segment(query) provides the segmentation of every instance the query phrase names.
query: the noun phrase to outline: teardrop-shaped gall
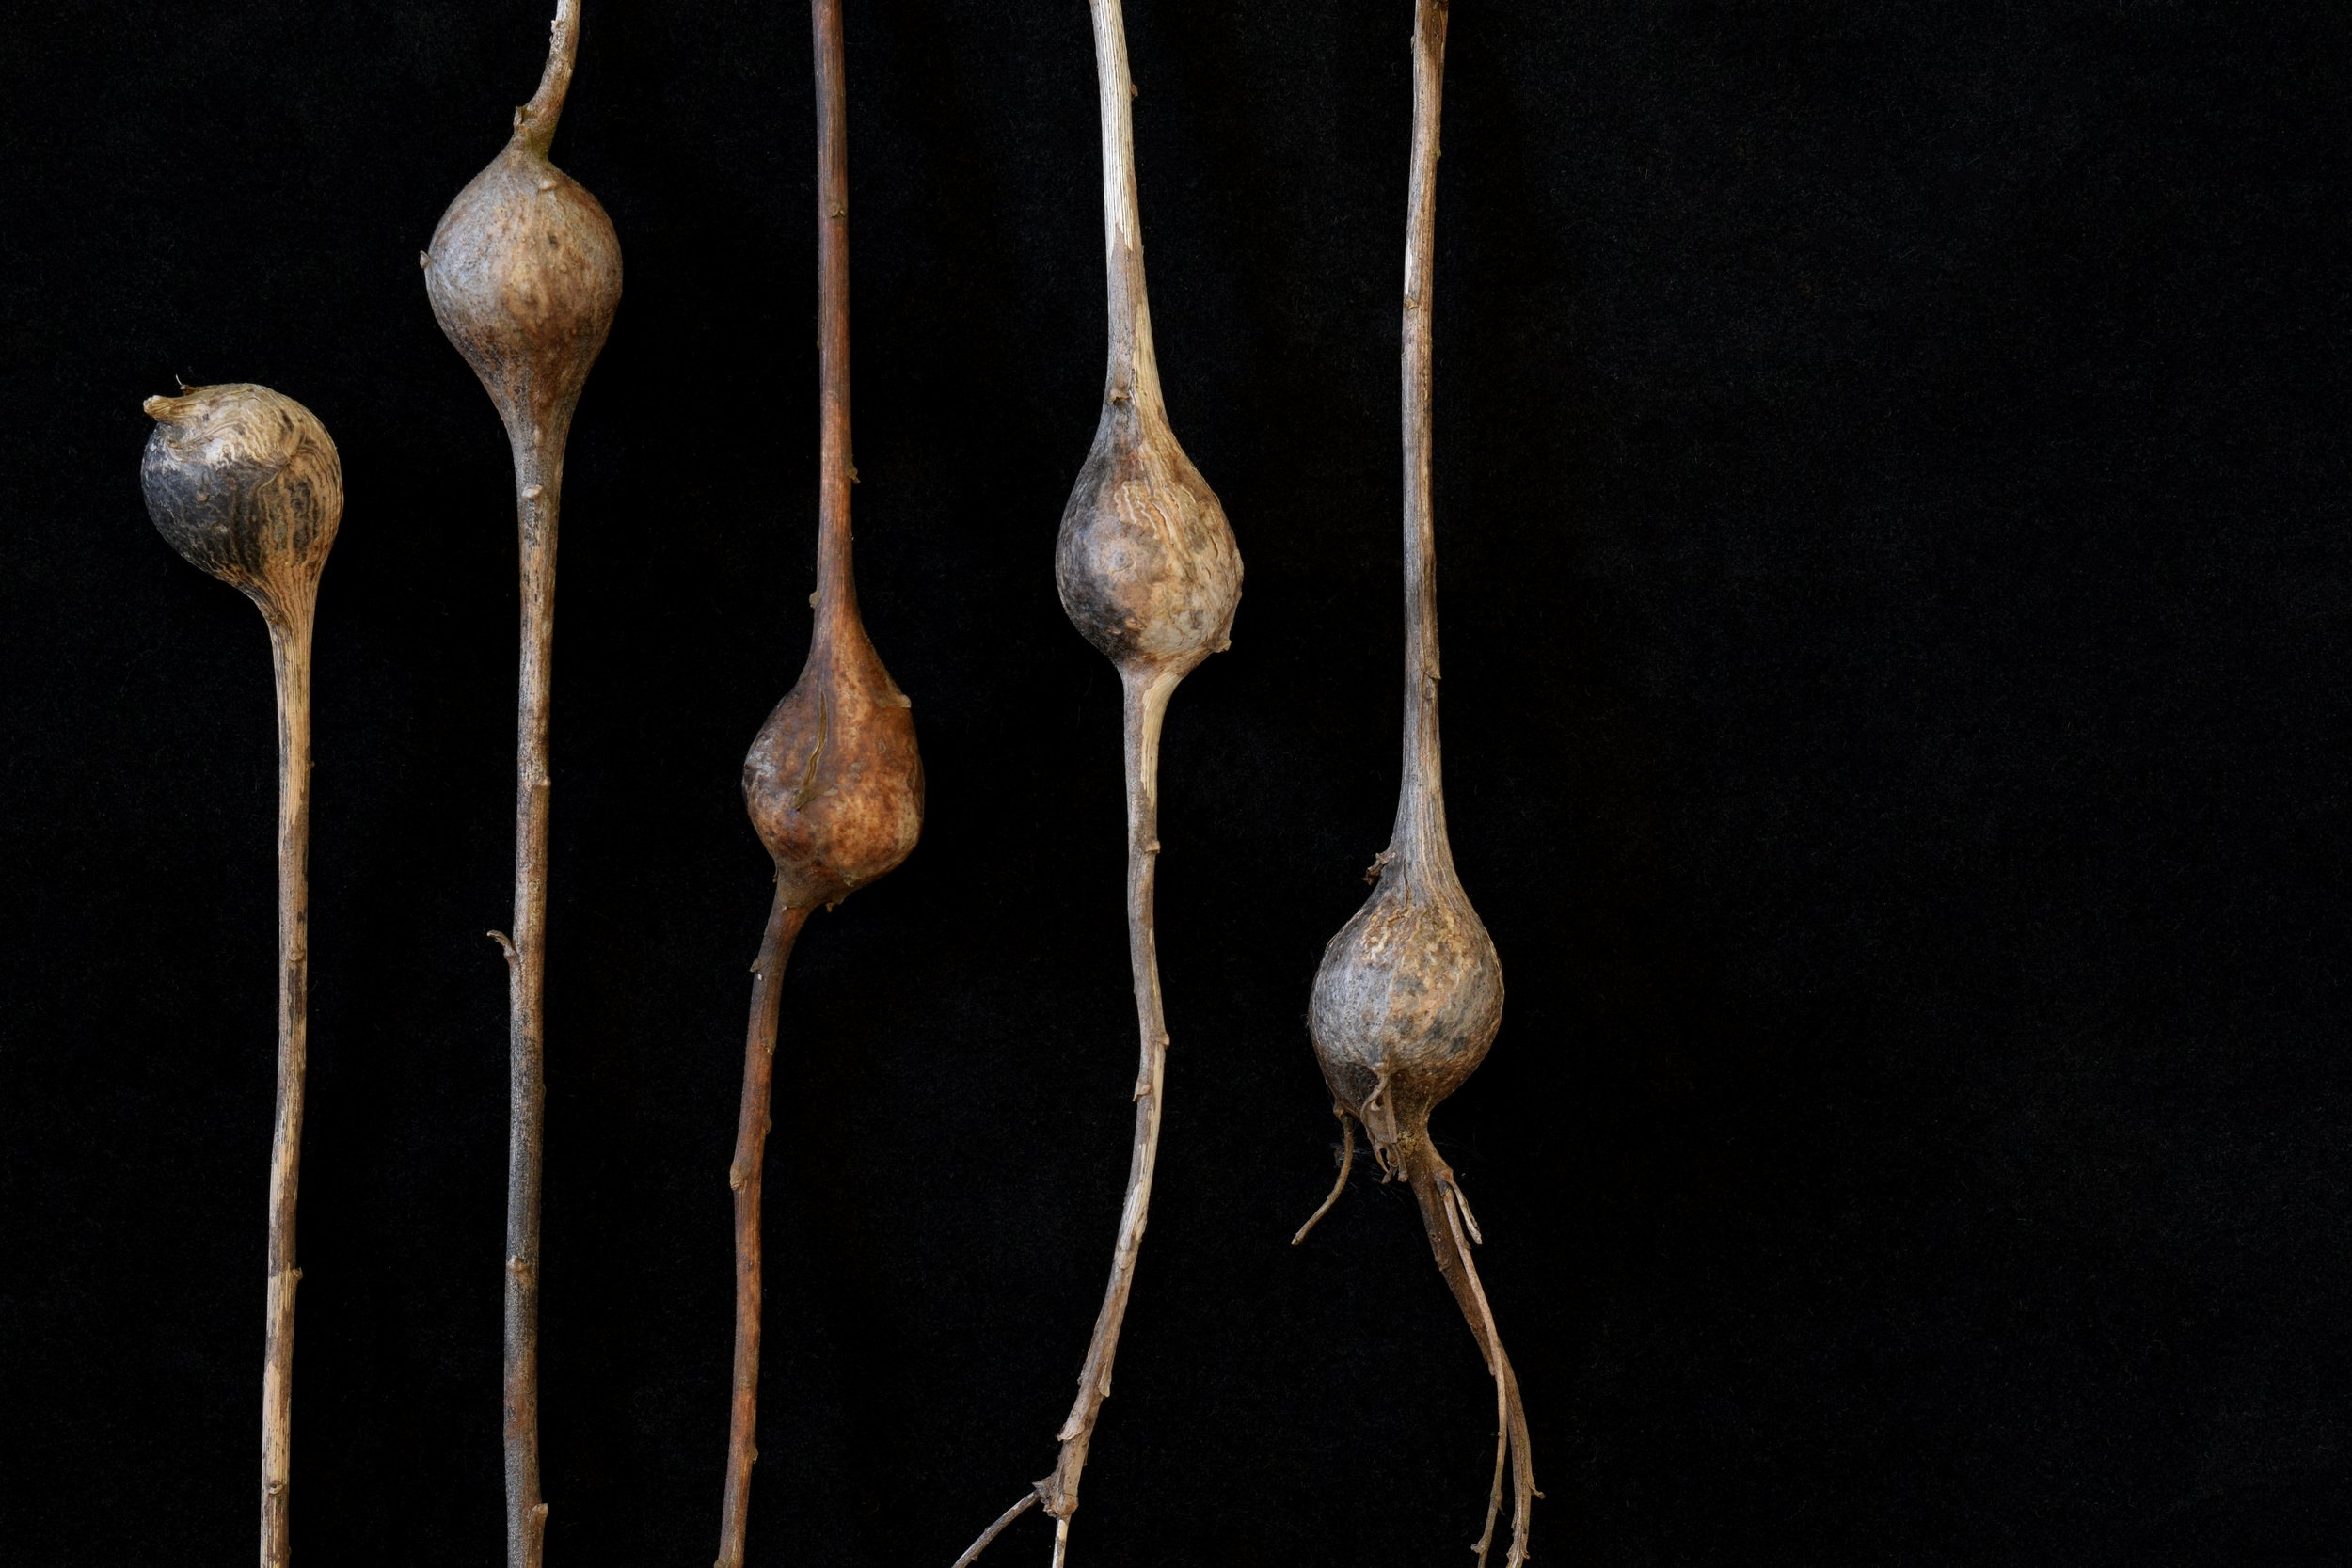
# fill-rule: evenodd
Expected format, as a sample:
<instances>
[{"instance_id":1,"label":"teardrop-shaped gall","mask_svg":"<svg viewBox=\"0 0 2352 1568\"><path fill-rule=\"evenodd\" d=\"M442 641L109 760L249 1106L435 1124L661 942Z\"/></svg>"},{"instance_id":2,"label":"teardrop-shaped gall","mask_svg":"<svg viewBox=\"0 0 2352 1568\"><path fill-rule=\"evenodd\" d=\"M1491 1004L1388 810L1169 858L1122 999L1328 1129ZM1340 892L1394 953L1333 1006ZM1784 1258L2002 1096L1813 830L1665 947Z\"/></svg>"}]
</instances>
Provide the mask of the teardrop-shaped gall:
<instances>
[{"instance_id":1,"label":"teardrop-shaped gall","mask_svg":"<svg viewBox=\"0 0 2352 1568\"><path fill-rule=\"evenodd\" d=\"M1120 667L1154 666L1187 671L1228 644L1242 588L1243 569L1234 538L1220 503L1157 412L1125 400L1106 404L1091 448L1066 506L1057 542L1056 582L1067 615L1086 639Z\"/></svg>"},{"instance_id":2,"label":"teardrop-shaped gall","mask_svg":"<svg viewBox=\"0 0 2352 1568\"><path fill-rule=\"evenodd\" d=\"M470 364L498 407L516 448L559 437L567 428L586 379L610 330L622 291L622 257L613 226L595 196L553 165L519 128L514 139L452 201L421 260L434 313L446 336Z\"/></svg>"}]
</instances>

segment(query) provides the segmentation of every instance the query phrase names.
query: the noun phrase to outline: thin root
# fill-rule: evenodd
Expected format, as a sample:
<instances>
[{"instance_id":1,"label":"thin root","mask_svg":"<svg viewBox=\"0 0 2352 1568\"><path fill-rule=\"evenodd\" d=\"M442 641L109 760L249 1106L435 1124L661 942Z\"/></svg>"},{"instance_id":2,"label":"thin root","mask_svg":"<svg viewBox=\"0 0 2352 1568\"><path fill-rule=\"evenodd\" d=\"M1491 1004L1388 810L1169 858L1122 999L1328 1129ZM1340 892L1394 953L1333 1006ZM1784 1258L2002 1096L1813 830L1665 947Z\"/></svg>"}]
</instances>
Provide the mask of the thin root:
<instances>
[{"instance_id":1,"label":"thin root","mask_svg":"<svg viewBox=\"0 0 2352 1568\"><path fill-rule=\"evenodd\" d=\"M1486 1343L1492 1352L1487 1361L1496 1384L1498 1406L1497 1449L1488 1507L1481 1535L1473 1548L1480 1564L1486 1563L1501 1511L1504 1475L1508 1457L1510 1432L1505 1376L1506 1362L1502 1361L1499 1337L1481 1289L1477 1292L1479 1307L1486 1321ZM1456 1247L1463 1251L1467 1264L1467 1247L1462 1239L1463 1221L1468 1217L1456 1185L1445 1181L1441 1189Z\"/></svg>"},{"instance_id":2,"label":"thin root","mask_svg":"<svg viewBox=\"0 0 2352 1568\"><path fill-rule=\"evenodd\" d=\"M1382 1184L1386 1185L1402 1173L1395 1155L1398 1139L1393 1107L1388 1100L1389 1083L1384 1068L1376 1076L1374 1090L1365 1099L1359 1114L1363 1121L1375 1163L1382 1173Z\"/></svg>"},{"instance_id":3,"label":"thin root","mask_svg":"<svg viewBox=\"0 0 2352 1568\"><path fill-rule=\"evenodd\" d=\"M1471 1242L1483 1246L1484 1239L1473 1214L1468 1203L1466 1194L1459 1188L1458 1180L1447 1183L1447 1189L1465 1227Z\"/></svg>"},{"instance_id":4,"label":"thin root","mask_svg":"<svg viewBox=\"0 0 2352 1568\"><path fill-rule=\"evenodd\" d=\"M1436 1178L1452 1239L1483 1326L1483 1348L1489 1350L1488 1366L1497 1385L1498 1441L1496 1466L1485 1528L1474 1550L1482 1566L1486 1561L1501 1510L1505 1464L1515 1458L1514 1480L1513 1540L1507 1560L1508 1568L1518 1568L1526 1561L1532 1499L1539 1495L1534 1484L1525 1418L1517 1383L1463 1233L1469 1212L1448 1172Z\"/></svg>"},{"instance_id":5,"label":"thin root","mask_svg":"<svg viewBox=\"0 0 2352 1568\"><path fill-rule=\"evenodd\" d=\"M1498 1422L1496 1472L1482 1533L1472 1548L1482 1568L1486 1562L1501 1515L1505 1468L1512 1474L1513 1527L1507 1568L1519 1568L1526 1562L1533 1502L1542 1495L1534 1485L1528 1427L1516 1374L1502 1347L1499 1329L1471 1257L1468 1211L1453 1175L1422 1133L1399 1151L1397 1162L1415 1194L1438 1266L1454 1294L1496 1385Z\"/></svg>"},{"instance_id":6,"label":"thin root","mask_svg":"<svg viewBox=\"0 0 2352 1568\"><path fill-rule=\"evenodd\" d=\"M1352 1117L1344 1105L1335 1101L1333 1111L1343 1129L1343 1141L1338 1176L1332 1188L1320 1206L1295 1233L1291 1245L1299 1245L1324 1215L1329 1212L1344 1190L1351 1171L1354 1149L1353 1122Z\"/></svg>"},{"instance_id":7,"label":"thin root","mask_svg":"<svg viewBox=\"0 0 2352 1568\"><path fill-rule=\"evenodd\" d=\"M966 1550L954 1563L953 1568L969 1568L994 1539L1014 1521L1039 1501L1039 1495L1033 1490L1003 1513Z\"/></svg>"}]
</instances>

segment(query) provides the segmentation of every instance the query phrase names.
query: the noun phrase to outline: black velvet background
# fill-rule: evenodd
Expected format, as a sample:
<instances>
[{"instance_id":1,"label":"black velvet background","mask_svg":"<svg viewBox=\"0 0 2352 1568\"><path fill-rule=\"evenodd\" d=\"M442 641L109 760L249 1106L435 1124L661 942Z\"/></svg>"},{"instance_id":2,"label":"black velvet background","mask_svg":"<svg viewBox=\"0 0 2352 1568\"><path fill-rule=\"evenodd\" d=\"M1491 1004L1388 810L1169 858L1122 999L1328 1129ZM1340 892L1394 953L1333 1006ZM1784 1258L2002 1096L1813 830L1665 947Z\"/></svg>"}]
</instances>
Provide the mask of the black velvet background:
<instances>
[{"instance_id":1,"label":"black velvet background","mask_svg":"<svg viewBox=\"0 0 2352 1568\"><path fill-rule=\"evenodd\" d=\"M1462 0L1454 20L1438 242L1438 491L1453 839L1512 987L1495 1053L1436 1123L1486 1227L1486 1281L1525 1381L1538 1468L1537 1560L1560 1564L2336 1563L2352 1525L2352 1085L2346 1072L2347 190L2345 23L2179 5L1743 5ZM317 668L313 1028L294 1453L297 1554L313 1566L497 1562L505 997L515 600L508 457L488 401L430 320L415 254L538 76L547 0L19 7L0 49L0 1559L13 1565L251 1560L271 1049L273 757L263 631L248 605L172 557L139 504L140 397L187 380L264 380L313 407L341 445L351 502L323 593ZM849 0L859 567L873 638L914 702L931 785L926 840L904 869L811 926L784 990L755 1562L940 1567L1049 1464L1107 1260L1126 1157L1134 1041L1120 920L1117 683L1055 603L1053 530L1093 425L1104 339L1091 46L1076 0ZM1179 692L1166 746L1161 949L1174 1044L1163 1183L1073 1548L1077 1565L1466 1562L1491 1460L1491 1392L1404 1194L1362 1179L1306 1247L1285 1243L1329 1180L1333 1128L1301 1024L1308 978L1388 832L1400 713L1396 328L1409 103L1406 0L1130 0L1143 212L1173 422L1229 509L1249 573L1233 644ZM802 8L594 0L555 156L607 204L627 253L627 293L572 442L559 600L543 1400L552 1564L707 1563L719 1513L730 1305L726 1166L766 868L737 794L740 753L802 660L814 555L813 122ZM990 1560L1040 1560L1034 1519Z\"/></svg>"}]
</instances>

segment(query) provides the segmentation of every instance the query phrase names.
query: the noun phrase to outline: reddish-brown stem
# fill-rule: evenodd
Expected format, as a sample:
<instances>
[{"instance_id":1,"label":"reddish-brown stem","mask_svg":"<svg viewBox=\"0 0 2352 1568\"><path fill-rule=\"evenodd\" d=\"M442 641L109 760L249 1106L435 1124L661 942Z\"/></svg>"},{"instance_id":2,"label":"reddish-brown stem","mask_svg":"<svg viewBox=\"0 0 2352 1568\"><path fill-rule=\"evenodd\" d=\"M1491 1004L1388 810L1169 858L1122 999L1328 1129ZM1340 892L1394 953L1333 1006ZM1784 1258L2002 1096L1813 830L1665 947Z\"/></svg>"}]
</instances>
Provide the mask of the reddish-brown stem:
<instances>
[{"instance_id":1,"label":"reddish-brown stem","mask_svg":"<svg viewBox=\"0 0 2352 1568\"><path fill-rule=\"evenodd\" d=\"M750 1484L756 1457L755 1430L762 1308L762 1193L765 1144L771 1122L770 1112L781 977L793 945L812 911L787 908L780 890L773 904L755 967L737 1143L727 1180L733 1192L736 1275L736 1317L727 1477L716 1568L741 1568L745 1548Z\"/></svg>"},{"instance_id":2,"label":"reddish-brown stem","mask_svg":"<svg viewBox=\"0 0 2352 1568\"><path fill-rule=\"evenodd\" d=\"M818 154L820 447L818 584L810 663L815 666L851 639L862 640L851 560L850 510L854 475L850 440L845 80L840 0L812 0L811 15ZM746 1547L751 1479L756 1457L756 1420L762 1298L761 1193L782 969L814 906L790 907L780 867L778 888L755 974L737 1148L728 1179L735 1194L736 1322L728 1462L717 1568L741 1568ZM792 810L803 809L826 744L824 696L818 696L818 734Z\"/></svg>"},{"instance_id":3,"label":"reddish-brown stem","mask_svg":"<svg viewBox=\"0 0 2352 1568\"><path fill-rule=\"evenodd\" d=\"M851 563L851 488L855 481L850 423L850 374L845 65L840 0L811 0L818 149L818 201L819 281L820 458L818 638L825 641L858 625L856 593Z\"/></svg>"},{"instance_id":4,"label":"reddish-brown stem","mask_svg":"<svg viewBox=\"0 0 2352 1568\"><path fill-rule=\"evenodd\" d=\"M265 609L271 639L278 714L280 791L277 847L278 877L278 1052L269 1199L260 1560L262 1568L287 1568L291 1559L290 1481L293 1361L296 1289L302 1274L296 1263L295 1225L307 1057L308 906L307 848L310 772L310 672L313 586L291 604Z\"/></svg>"}]
</instances>

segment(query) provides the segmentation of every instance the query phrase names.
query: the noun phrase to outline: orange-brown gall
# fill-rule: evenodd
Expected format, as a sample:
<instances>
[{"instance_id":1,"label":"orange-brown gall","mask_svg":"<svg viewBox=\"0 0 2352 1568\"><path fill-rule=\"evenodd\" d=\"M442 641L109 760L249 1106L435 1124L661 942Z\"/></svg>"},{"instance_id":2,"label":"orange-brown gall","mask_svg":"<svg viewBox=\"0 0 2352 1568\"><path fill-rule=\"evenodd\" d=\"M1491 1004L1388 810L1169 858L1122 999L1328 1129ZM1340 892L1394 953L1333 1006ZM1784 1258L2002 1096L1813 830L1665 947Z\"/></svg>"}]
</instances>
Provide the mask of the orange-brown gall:
<instances>
[{"instance_id":1,"label":"orange-brown gall","mask_svg":"<svg viewBox=\"0 0 2352 1568\"><path fill-rule=\"evenodd\" d=\"M839 0L815 0L811 11L818 129L819 440L818 591L810 651L798 682L771 714L750 749L742 777L747 811L775 866L775 894L754 971L736 1148L728 1173L734 1213L736 1307L728 1445L716 1568L744 1568L756 1442L764 1259L762 1202L783 970L812 909L832 905L898 865L914 849L921 830L925 784L909 702L888 674L858 618L850 537L851 504L846 89Z\"/></svg>"},{"instance_id":2,"label":"orange-brown gall","mask_svg":"<svg viewBox=\"0 0 2352 1568\"><path fill-rule=\"evenodd\" d=\"M909 700L898 691L861 628L853 627L819 641L794 688L774 708L747 754L743 778L746 804L755 831L776 863L778 895L794 910L834 903L903 863L920 838L925 782Z\"/></svg>"}]
</instances>

